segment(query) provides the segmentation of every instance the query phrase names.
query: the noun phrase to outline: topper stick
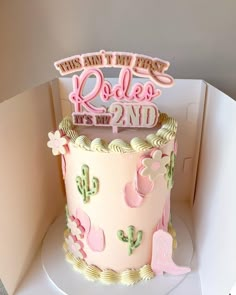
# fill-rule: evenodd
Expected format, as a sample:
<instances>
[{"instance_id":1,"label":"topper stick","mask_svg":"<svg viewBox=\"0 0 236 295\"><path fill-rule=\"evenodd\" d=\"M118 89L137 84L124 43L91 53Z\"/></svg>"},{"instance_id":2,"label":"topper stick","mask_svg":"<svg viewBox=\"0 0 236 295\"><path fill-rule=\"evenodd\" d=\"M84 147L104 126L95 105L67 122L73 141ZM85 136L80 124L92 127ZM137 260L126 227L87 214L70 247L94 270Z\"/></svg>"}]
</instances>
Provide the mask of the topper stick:
<instances>
[{"instance_id":1,"label":"topper stick","mask_svg":"<svg viewBox=\"0 0 236 295\"><path fill-rule=\"evenodd\" d=\"M118 133L118 126L112 126L112 132L114 133Z\"/></svg>"}]
</instances>

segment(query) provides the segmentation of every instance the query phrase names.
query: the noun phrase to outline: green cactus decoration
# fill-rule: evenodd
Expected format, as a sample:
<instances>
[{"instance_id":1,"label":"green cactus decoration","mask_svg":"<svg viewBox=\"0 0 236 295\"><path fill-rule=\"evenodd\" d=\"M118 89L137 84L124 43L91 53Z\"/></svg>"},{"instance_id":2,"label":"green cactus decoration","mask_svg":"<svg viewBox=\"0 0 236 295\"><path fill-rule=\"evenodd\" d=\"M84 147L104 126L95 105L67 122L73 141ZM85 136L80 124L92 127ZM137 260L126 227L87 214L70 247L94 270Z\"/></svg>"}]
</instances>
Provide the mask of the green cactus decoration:
<instances>
[{"instance_id":1,"label":"green cactus decoration","mask_svg":"<svg viewBox=\"0 0 236 295\"><path fill-rule=\"evenodd\" d=\"M141 244L143 233L142 231L138 231L136 241L134 237L135 231L135 227L131 225L129 226L128 227L128 233L126 237L123 230L118 230L117 235L120 240L128 243L128 255L130 256L133 252L133 250L139 246Z\"/></svg>"},{"instance_id":2,"label":"green cactus decoration","mask_svg":"<svg viewBox=\"0 0 236 295\"><path fill-rule=\"evenodd\" d=\"M170 162L166 165L167 173L165 174L165 178L167 182L167 185L168 189L172 189L172 188L174 184L174 168L176 156L173 151L172 151L170 155Z\"/></svg>"},{"instance_id":3,"label":"green cactus decoration","mask_svg":"<svg viewBox=\"0 0 236 295\"><path fill-rule=\"evenodd\" d=\"M82 176L77 176L76 178L76 182L79 193L83 196L83 202L86 203L90 201L90 197L94 195L98 192L99 184L99 182L97 178L93 177L91 187L90 186L89 172L89 168L87 165L83 165L82 168Z\"/></svg>"}]
</instances>

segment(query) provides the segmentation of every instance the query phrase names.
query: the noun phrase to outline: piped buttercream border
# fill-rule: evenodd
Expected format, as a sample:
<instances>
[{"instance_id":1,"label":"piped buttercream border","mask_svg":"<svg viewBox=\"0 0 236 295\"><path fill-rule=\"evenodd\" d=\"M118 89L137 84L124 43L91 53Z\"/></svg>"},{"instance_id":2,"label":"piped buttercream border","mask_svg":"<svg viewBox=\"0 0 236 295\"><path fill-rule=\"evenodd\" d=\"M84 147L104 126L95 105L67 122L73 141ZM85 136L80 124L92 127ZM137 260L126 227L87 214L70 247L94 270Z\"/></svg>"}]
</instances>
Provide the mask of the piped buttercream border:
<instances>
[{"instance_id":1,"label":"piped buttercream border","mask_svg":"<svg viewBox=\"0 0 236 295\"><path fill-rule=\"evenodd\" d=\"M65 256L67 261L72 264L74 269L84 275L87 280L92 281L99 281L107 285L112 284L120 283L126 285L132 285L139 282L141 280L147 280L152 279L155 275L151 268L150 264L145 265L139 269L127 269L120 273L110 269L106 269L102 270L94 265L88 265L84 259L76 258L74 256L68 249L66 242L64 242L63 247L66 253Z\"/></svg>"},{"instance_id":2,"label":"piped buttercream border","mask_svg":"<svg viewBox=\"0 0 236 295\"><path fill-rule=\"evenodd\" d=\"M147 264L143 266L139 269L127 269L120 273L110 269L106 269L102 270L94 265L88 265L85 260L80 258L76 258L69 250L66 242L64 240L63 247L66 254L65 255L67 261L72 264L74 269L84 275L87 280L94 281L99 281L107 285L119 283L126 285L132 285L137 283L141 280L149 280L155 277L155 273L152 271L151 266ZM172 235L173 239L173 249L177 248L176 233L173 227L172 223L169 223L168 228L168 232ZM64 239L68 236L69 232L67 228L64 232Z\"/></svg>"},{"instance_id":3,"label":"piped buttercream border","mask_svg":"<svg viewBox=\"0 0 236 295\"><path fill-rule=\"evenodd\" d=\"M112 152L125 153L137 151L145 151L155 147L160 147L168 143L170 140L175 138L177 129L177 121L166 114L162 112L159 117L159 123L161 124L161 128L155 133L148 135L145 140L137 137L133 138L129 143L120 139L115 139L108 143L102 139L96 138L91 141L88 137L79 134L79 132L73 124L69 117L64 118L60 124L59 128L71 141L75 146L81 149L90 151L103 152Z\"/></svg>"}]
</instances>

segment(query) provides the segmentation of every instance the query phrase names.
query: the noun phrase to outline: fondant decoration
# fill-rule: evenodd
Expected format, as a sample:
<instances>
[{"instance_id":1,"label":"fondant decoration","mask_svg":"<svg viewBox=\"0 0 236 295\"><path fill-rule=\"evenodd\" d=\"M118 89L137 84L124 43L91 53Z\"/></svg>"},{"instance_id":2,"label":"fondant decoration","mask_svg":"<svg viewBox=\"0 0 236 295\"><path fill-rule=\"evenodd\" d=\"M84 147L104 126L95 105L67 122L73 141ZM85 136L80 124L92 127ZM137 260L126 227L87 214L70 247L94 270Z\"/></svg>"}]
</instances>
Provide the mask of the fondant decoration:
<instances>
[{"instance_id":1,"label":"fondant decoration","mask_svg":"<svg viewBox=\"0 0 236 295\"><path fill-rule=\"evenodd\" d=\"M135 240L135 227L131 225L129 226L128 227L128 233L126 237L123 230L118 230L117 235L120 240L126 243L128 243L128 255L131 255L136 248L140 246L142 240L143 234L143 233L140 229L137 233L136 238Z\"/></svg>"},{"instance_id":2,"label":"fondant decoration","mask_svg":"<svg viewBox=\"0 0 236 295\"><path fill-rule=\"evenodd\" d=\"M124 196L126 204L130 207L133 208L139 207L143 203L144 199L137 191L136 187L135 186L134 182L130 182L126 184L124 191Z\"/></svg>"},{"instance_id":3,"label":"fondant decoration","mask_svg":"<svg viewBox=\"0 0 236 295\"><path fill-rule=\"evenodd\" d=\"M65 156L63 155L61 155L61 161L62 171L63 179L65 179L66 173L66 163Z\"/></svg>"},{"instance_id":4,"label":"fondant decoration","mask_svg":"<svg viewBox=\"0 0 236 295\"><path fill-rule=\"evenodd\" d=\"M154 181L157 176L165 174L166 170L166 166L169 161L169 157L162 154L161 150L157 149L158 150L154 150L151 154L150 157L145 157L142 161L143 167L145 168L141 169L140 174L143 176L148 176L151 181Z\"/></svg>"},{"instance_id":5,"label":"fondant decoration","mask_svg":"<svg viewBox=\"0 0 236 295\"><path fill-rule=\"evenodd\" d=\"M135 182L136 187L137 191L140 195L141 196L145 197L148 193L152 192L152 191L154 187L154 182L149 179L149 177L141 175L141 171L142 169L140 166L137 170Z\"/></svg>"},{"instance_id":6,"label":"fondant decoration","mask_svg":"<svg viewBox=\"0 0 236 295\"><path fill-rule=\"evenodd\" d=\"M174 146L174 153L177 157L178 145L178 144L176 140L175 139Z\"/></svg>"},{"instance_id":7,"label":"fondant decoration","mask_svg":"<svg viewBox=\"0 0 236 295\"><path fill-rule=\"evenodd\" d=\"M174 168L176 156L174 152L172 151L170 155L170 159L168 164L166 166L166 171L167 169L165 176L165 177L167 181L167 185L168 189L172 189L172 188L174 184Z\"/></svg>"},{"instance_id":8,"label":"fondant decoration","mask_svg":"<svg viewBox=\"0 0 236 295\"><path fill-rule=\"evenodd\" d=\"M67 221L67 226L70 230L72 235L75 236L76 236L77 239L82 238L83 238L85 230L82 225L81 225L79 220L73 216L70 216Z\"/></svg>"},{"instance_id":9,"label":"fondant decoration","mask_svg":"<svg viewBox=\"0 0 236 295\"><path fill-rule=\"evenodd\" d=\"M176 231L175 230L173 226L171 221L170 208L170 196L169 194L166 198L166 200L165 205L163 209L162 216L160 219L160 220L157 225L156 230L161 230L168 231L172 237L173 239L173 249L176 249L177 247Z\"/></svg>"},{"instance_id":10,"label":"fondant decoration","mask_svg":"<svg viewBox=\"0 0 236 295\"><path fill-rule=\"evenodd\" d=\"M98 192L99 182L97 178L96 177L92 177L92 182L90 185L89 172L89 168L87 165L83 165L82 168L82 176L77 176L76 178L76 182L79 193L83 196L83 202L86 203L90 201L90 197L94 195Z\"/></svg>"},{"instance_id":11,"label":"fondant decoration","mask_svg":"<svg viewBox=\"0 0 236 295\"><path fill-rule=\"evenodd\" d=\"M170 218L170 197L169 194L166 198L166 200L165 205L163 209L162 216L156 228L156 230L163 229L165 231L169 230L168 229L168 226Z\"/></svg>"},{"instance_id":12,"label":"fondant decoration","mask_svg":"<svg viewBox=\"0 0 236 295\"><path fill-rule=\"evenodd\" d=\"M146 159L152 160L151 156L152 158L153 151L152 151L141 157L137 167L136 176L133 182L126 184L124 192L125 192L125 199L126 203L129 207L134 208L141 206L147 194L148 194L153 191L154 185L154 180L150 179L149 175L141 175L143 174L143 170L146 169L142 162ZM153 150L156 151L156 149Z\"/></svg>"},{"instance_id":13,"label":"fondant decoration","mask_svg":"<svg viewBox=\"0 0 236 295\"><path fill-rule=\"evenodd\" d=\"M81 149L91 151L95 151L105 153L110 152L129 153L133 151L146 151L150 150L154 148L160 147L168 143L169 140L175 137L177 129L177 123L174 119L169 117L165 113L160 113L161 121L162 125L156 134L151 134L146 137L146 140L139 138L133 138L130 142L126 142L123 140L113 139L110 143L106 143L104 140L97 138L91 141L87 137L83 135L79 135L78 131L73 129L73 124L69 118L64 118L60 125L60 128L73 143L75 143L75 146ZM162 130L161 136L160 134L160 130Z\"/></svg>"},{"instance_id":14,"label":"fondant decoration","mask_svg":"<svg viewBox=\"0 0 236 295\"><path fill-rule=\"evenodd\" d=\"M99 281L107 285L119 283L126 285L132 285L139 282L141 280L147 280L152 279L155 275L151 268L149 264L144 265L139 269L127 269L120 273L110 269L106 269L102 270L94 265L88 265L84 259L74 257L74 255L70 252L66 243L64 242L63 247L66 253L66 260L72 264L73 268L77 270L85 276L85 278L91 281Z\"/></svg>"},{"instance_id":15,"label":"fondant decoration","mask_svg":"<svg viewBox=\"0 0 236 295\"><path fill-rule=\"evenodd\" d=\"M137 169L136 176L134 182L129 182L131 183L126 184L124 191L124 196L126 203L129 207L134 208L141 206L141 205L144 200L145 196L153 190L155 178L159 175L163 175L166 171L166 166L169 161L169 157L162 154L161 150L153 149L151 152L146 154L141 157L140 162ZM167 230L167 223L165 228Z\"/></svg>"},{"instance_id":16,"label":"fondant decoration","mask_svg":"<svg viewBox=\"0 0 236 295\"><path fill-rule=\"evenodd\" d=\"M96 228L93 226L92 226L88 234L87 238L87 242L91 250L98 252L102 252L104 250L105 246L105 242L104 231L100 228Z\"/></svg>"},{"instance_id":17,"label":"fondant decoration","mask_svg":"<svg viewBox=\"0 0 236 295\"><path fill-rule=\"evenodd\" d=\"M67 242L68 247L73 254L76 258L81 258L81 259L86 257L86 255L83 249L83 243L74 236L70 234L66 239L66 244Z\"/></svg>"},{"instance_id":18,"label":"fondant decoration","mask_svg":"<svg viewBox=\"0 0 236 295\"><path fill-rule=\"evenodd\" d=\"M54 156L57 155L61 154L65 154L67 150L66 146L67 144L67 139L61 135L59 130L58 130L54 132L56 133L50 132L49 131L48 136L50 140L47 142L47 146L50 148L52 148L52 152Z\"/></svg>"},{"instance_id":19,"label":"fondant decoration","mask_svg":"<svg viewBox=\"0 0 236 295\"><path fill-rule=\"evenodd\" d=\"M76 217L80 222L80 223L83 227L85 230L86 235L90 230L91 223L90 220L89 216L82 210L82 209L78 208L76 210Z\"/></svg>"},{"instance_id":20,"label":"fondant decoration","mask_svg":"<svg viewBox=\"0 0 236 295\"><path fill-rule=\"evenodd\" d=\"M136 177L133 182L126 184L124 192L124 195L126 203L129 207L134 208L141 206L144 200L145 196L153 190L154 184L152 181L150 181L148 177L140 175L140 168L136 173Z\"/></svg>"},{"instance_id":21,"label":"fondant decoration","mask_svg":"<svg viewBox=\"0 0 236 295\"><path fill-rule=\"evenodd\" d=\"M161 90L155 87L158 86L165 87L172 87L174 78L164 73L169 68L169 63L161 60L135 54L129 53L106 52L103 50L96 53L79 55L56 62L55 67L59 70L62 75L83 71L80 76L74 75L72 79L73 81L73 91L69 94L69 99L74 105L75 112L72 115L74 125L112 126L113 132L118 132L118 127L144 127L149 128L154 127L157 123L159 114L156 106L152 101L161 95ZM99 68L104 67L121 67L118 83L114 85L105 80L103 73ZM103 102L107 102L112 99L116 101L107 108L93 104L94 98L100 97ZM95 84L92 90L84 94L84 88L87 82L92 76L95 80ZM151 79L153 81L148 81L144 84L138 82L132 84L133 75L144 77Z\"/></svg>"},{"instance_id":22,"label":"fondant decoration","mask_svg":"<svg viewBox=\"0 0 236 295\"><path fill-rule=\"evenodd\" d=\"M153 238L152 252L151 267L155 274L157 275L161 275L164 273L163 272L174 275L181 275L190 272L190 268L186 267L183 267L176 265L172 259L172 244L173 240L171 235L163 230L159 230L154 233Z\"/></svg>"},{"instance_id":23,"label":"fondant decoration","mask_svg":"<svg viewBox=\"0 0 236 295\"><path fill-rule=\"evenodd\" d=\"M78 220L79 220L81 225L84 229L84 235L86 235L86 237L87 243L91 250L95 251L96 252L102 252L105 248L105 237L104 232L101 228L91 225L91 222L89 217L82 209L78 208L76 210L76 216Z\"/></svg>"}]
</instances>

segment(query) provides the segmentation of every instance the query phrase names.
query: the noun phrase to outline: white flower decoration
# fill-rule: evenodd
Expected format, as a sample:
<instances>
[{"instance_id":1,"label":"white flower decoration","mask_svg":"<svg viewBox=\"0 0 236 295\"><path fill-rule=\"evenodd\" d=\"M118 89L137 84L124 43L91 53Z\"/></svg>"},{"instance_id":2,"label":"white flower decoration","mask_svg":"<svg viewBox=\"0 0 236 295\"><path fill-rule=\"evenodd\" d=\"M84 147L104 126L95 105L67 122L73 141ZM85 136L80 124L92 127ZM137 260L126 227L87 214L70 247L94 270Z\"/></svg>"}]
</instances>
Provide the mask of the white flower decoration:
<instances>
[{"instance_id":1,"label":"white flower decoration","mask_svg":"<svg viewBox=\"0 0 236 295\"><path fill-rule=\"evenodd\" d=\"M80 225L80 223L77 223L76 220L72 220L71 218L68 218L67 225L68 227L71 231L72 235L76 236L78 239L82 237L84 233L83 229Z\"/></svg>"},{"instance_id":2,"label":"white flower decoration","mask_svg":"<svg viewBox=\"0 0 236 295\"><path fill-rule=\"evenodd\" d=\"M162 175L166 173L166 164L169 163L169 156L163 156L162 158L162 153L160 150L156 150L151 156L151 158L149 157L145 158L142 160L142 164L144 168L141 171L141 175L144 176L148 176L151 181L155 181L154 180L158 175Z\"/></svg>"},{"instance_id":3,"label":"white flower decoration","mask_svg":"<svg viewBox=\"0 0 236 295\"><path fill-rule=\"evenodd\" d=\"M81 258L82 260L85 256L85 254L83 250L83 244L82 242L77 240L71 235L69 235L67 239L66 237L66 242L68 246L68 247L71 252L76 258Z\"/></svg>"},{"instance_id":4,"label":"white flower decoration","mask_svg":"<svg viewBox=\"0 0 236 295\"><path fill-rule=\"evenodd\" d=\"M58 130L54 132L56 133L50 132L49 131L48 136L50 140L47 142L47 146L50 148L52 148L52 151L53 155L65 154L66 153L66 149L65 146L67 143L67 139L64 137L62 137L59 130Z\"/></svg>"}]
</instances>

